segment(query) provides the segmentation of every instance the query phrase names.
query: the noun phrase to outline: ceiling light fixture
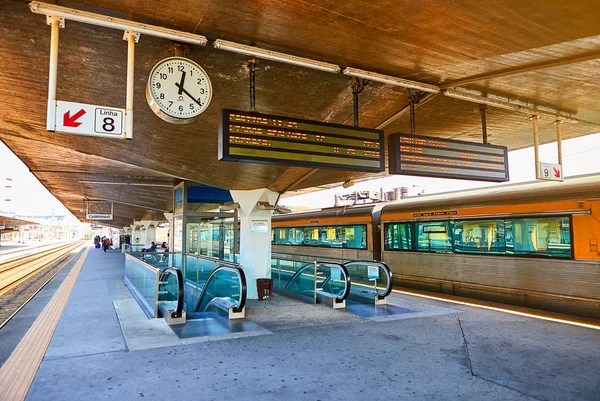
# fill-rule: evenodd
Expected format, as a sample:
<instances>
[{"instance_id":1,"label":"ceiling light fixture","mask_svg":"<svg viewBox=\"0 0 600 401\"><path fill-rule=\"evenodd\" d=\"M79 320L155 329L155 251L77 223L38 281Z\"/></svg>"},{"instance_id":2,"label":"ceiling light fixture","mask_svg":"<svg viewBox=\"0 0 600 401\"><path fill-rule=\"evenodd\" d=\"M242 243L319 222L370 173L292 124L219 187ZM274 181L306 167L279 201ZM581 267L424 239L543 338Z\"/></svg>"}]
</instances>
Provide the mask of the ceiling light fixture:
<instances>
[{"instance_id":1,"label":"ceiling light fixture","mask_svg":"<svg viewBox=\"0 0 600 401\"><path fill-rule=\"evenodd\" d=\"M60 19L69 20L115 29L134 32L145 35L153 36L176 41L203 46L208 42L205 36L169 29L162 27L135 22L127 20L65 7L34 1L29 4L30 10L35 13L56 17Z\"/></svg>"},{"instance_id":2,"label":"ceiling light fixture","mask_svg":"<svg viewBox=\"0 0 600 401\"><path fill-rule=\"evenodd\" d=\"M501 100L479 95L470 91L453 89L445 89L442 93L446 96L453 98L490 106L507 110L520 112L521 113L531 115L536 115L540 117L548 117L565 122L573 123L577 123L578 120L550 111L542 110L513 103Z\"/></svg>"},{"instance_id":3,"label":"ceiling light fixture","mask_svg":"<svg viewBox=\"0 0 600 401\"><path fill-rule=\"evenodd\" d=\"M79 182L82 184L87 184L110 185L124 185L137 186L160 187L167 187L171 188L174 186L171 184L149 183L131 182L120 182L102 181L80 180Z\"/></svg>"},{"instance_id":4,"label":"ceiling light fixture","mask_svg":"<svg viewBox=\"0 0 600 401\"><path fill-rule=\"evenodd\" d=\"M395 77L372 72L349 67L343 70L343 74L350 76L369 80L410 89L414 89L430 93L440 93L440 88L434 85L427 84Z\"/></svg>"},{"instance_id":5,"label":"ceiling light fixture","mask_svg":"<svg viewBox=\"0 0 600 401\"><path fill-rule=\"evenodd\" d=\"M447 89L442 93L446 96L457 99L464 100L475 103L487 105L498 108L514 111L519 111L522 106L515 104L487 97L478 95L468 91Z\"/></svg>"},{"instance_id":6,"label":"ceiling light fixture","mask_svg":"<svg viewBox=\"0 0 600 401\"><path fill-rule=\"evenodd\" d=\"M342 69L337 65L310 59L255 47L219 39L214 42L214 48L245 55L299 66L327 72L334 73L339 73Z\"/></svg>"}]
</instances>

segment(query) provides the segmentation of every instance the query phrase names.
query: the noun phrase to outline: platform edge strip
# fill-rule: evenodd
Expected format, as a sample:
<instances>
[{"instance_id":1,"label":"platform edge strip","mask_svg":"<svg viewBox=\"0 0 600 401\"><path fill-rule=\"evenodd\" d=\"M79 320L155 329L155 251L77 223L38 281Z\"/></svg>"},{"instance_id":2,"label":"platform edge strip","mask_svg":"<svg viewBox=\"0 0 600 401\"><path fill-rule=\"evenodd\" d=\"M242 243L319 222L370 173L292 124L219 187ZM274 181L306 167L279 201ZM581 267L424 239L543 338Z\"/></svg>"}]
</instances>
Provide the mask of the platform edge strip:
<instances>
[{"instance_id":1,"label":"platform edge strip","mask_svg":"<svg viewBox=\"0 0 600 401\"><path fill-rule=\"evenodd\" d=\"M0 401L17 401L24 400L32 383L63 312L90 248L87 247L56 292L7 360L0 370Z\"/></svg>"}]
</instances>

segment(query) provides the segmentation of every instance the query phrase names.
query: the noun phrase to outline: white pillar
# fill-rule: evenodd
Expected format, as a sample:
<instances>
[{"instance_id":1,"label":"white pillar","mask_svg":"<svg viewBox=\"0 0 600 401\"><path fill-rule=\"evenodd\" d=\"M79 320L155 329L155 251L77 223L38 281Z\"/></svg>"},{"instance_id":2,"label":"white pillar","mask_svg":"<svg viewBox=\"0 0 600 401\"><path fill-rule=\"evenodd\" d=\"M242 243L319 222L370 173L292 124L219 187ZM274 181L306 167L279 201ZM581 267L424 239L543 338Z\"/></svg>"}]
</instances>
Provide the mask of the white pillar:
<instances>
[{"instance_id":1,"label":"white pillar","mask_svg":"<svg viewBox=\"0 0 600 401\"><path fill-rule=\"evenodd\" d=\"M131 243L134 245L142 245L144 244L142 236L142 232L140 228L139 223L134 221L134 224L131 225L132 233L132 238Z\"/></svg>"},{"instance_id":2,"label":"white pillar","mask_svg":"<svg viewBox=\"0 0 600 401\"><path fill-rule=\"evenodd\" d=\"M167 220L169 224L168 239L168 246L170 250L173 250L173 227L174 213L164 213L164 216Z\"/></svg>"},{"instance_id":3,"label":"white pillar","mask_svg":"<svg viewBox=\"0 0 600 401\"><path fill-rule=\"evenodd\" d=\"M256 278L271 278L271 216L279 194L265 188L253 190L242 191L230 190L233 200L240 205L240 262L246 276L247 284L247 299L258 299L258 295L256 283Z\"/></svg>"},{"instance_id":4,"label":"white pillar","mask_svg":"<svg viewBox=\"0 0 600 401\"><path fill-rule=\"evenodd\" d=\"M144 242L145 245L150 246L151 242L155 241L156 235L156 228L158 225L158 221L142 220L141 223L145 229Z\"/></svg>"}]
</instances>

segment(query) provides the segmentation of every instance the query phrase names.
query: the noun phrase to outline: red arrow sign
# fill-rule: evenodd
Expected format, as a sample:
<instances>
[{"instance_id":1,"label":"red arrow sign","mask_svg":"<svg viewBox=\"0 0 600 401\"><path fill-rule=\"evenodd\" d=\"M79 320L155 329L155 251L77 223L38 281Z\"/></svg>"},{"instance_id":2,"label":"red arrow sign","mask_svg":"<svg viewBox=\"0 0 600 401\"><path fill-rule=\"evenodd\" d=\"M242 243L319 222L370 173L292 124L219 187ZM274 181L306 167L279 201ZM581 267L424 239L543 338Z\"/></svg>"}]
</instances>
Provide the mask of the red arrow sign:
<instances>
[{"instance_id":1,"label":"red arrow sign","mask_svg":"<svg viewBox=\"0 0 600 401\"><path fill-rule=\"evenodd\" d=\"M554 176L555 178L559 178L561 177L561 173L560 172L557 168L553 168Z\"/></svg>"},{"instance_id":2,"label":"red arrow sign","mask_svg":"<svg viewBox=\"0 0 600 401\"><path fill-rule=\"evenodd\" d=\"M72 116L70 115L70 111L67 111L63 116L63 125L66 127L79 127L82 123L76 121L86 113L87 112L83 109L82 109Z\"/></svg>"}]
</instances>

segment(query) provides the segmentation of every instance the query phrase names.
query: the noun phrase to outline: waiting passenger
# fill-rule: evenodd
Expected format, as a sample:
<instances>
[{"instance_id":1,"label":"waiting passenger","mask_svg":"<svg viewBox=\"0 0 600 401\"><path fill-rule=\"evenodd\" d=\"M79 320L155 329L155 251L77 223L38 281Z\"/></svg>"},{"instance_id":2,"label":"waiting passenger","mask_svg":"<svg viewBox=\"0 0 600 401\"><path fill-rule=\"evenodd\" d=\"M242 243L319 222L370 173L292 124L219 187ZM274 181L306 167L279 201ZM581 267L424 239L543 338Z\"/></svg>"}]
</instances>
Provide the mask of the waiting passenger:
<instances>
[{"instance_id":1,"label":"waiting passenger","mask_svg":"<svg viewBox=\"0 0 600 401\"><path fill-rule=\"evenodd\" d=\"M151 243L151 246L148 248L144 248L143 247L142 252L156 252L157 246L153 240Z\"/></svg>"}]
</instances>

